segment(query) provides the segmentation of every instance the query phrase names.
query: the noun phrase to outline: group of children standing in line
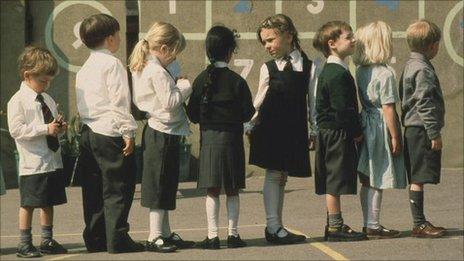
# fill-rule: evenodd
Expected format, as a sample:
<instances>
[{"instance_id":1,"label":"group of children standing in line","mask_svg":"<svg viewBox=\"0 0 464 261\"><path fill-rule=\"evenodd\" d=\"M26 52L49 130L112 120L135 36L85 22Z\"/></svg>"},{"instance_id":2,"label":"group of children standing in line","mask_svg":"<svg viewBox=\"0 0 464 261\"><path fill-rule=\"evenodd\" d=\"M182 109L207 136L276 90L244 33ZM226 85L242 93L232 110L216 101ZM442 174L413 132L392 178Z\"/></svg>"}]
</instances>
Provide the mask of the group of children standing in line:
<instances>
[{"instance_id":1,"label":"group of children standing in line","mask_svg":"<svg viewBox=\"0 0 464 261\"><path fill-rule=\"evenodd\" d=\"M401 232L383 227L378 221L383 189L406 187L406 175L410 185L409 199L414 222L412 237L440 237L446 232L444 228L434 226L425 219L423 208L424 197L423 184L439 184L442 141L439 133L444 125L444 102L439 82L430 60L437 54L441 33L436 25L426 20L421 20L409 25L407 39L411 54L400 80L398 93L395 72L388 64L392 56L392 31L388 25L380 21L361 27L354 34L349 24L339 21L326 22L316 34L312 45L328 59L317 77L312 62L301 48L296 28L288 16L279 14L266 18L257 29L258 41L273 58L261 66L258 90L254 102L246 81L227 67L237 47L235 32L224 26L214 26L208 31L205 46L210 64L196 78L191 86L186 79L173 77L166 68L185 48L186 42L181 32L170 23L156 22L134 48L129 65L133 81L132 101L142 111L146 112L147 123L143 131L143 168L141 205L149 209L150 232L146 244L133 241L129 235L128 215L133 199L135 184L134 135L137 126L130 110L131 98L125 66L113 55L119 48L119 23L107 14L97 14L85 19L80 26L81 41L91 50L90 56L77 74L76 83L77 106L83 125L81 136L79 167L81 177L85 228L83 235L88 252L107 251L111 253L147 251L170 252L195 246L206 249L219 249L218 225L221 188L225 190L228 221L227 247L246 247L237 230L240 204L239 190L245 188L245 159L243 133L250 139L250 163L265 169L263 192L266 217L265 240L275 244L292 244L306 241L305 236L292 233L283 226L284 188L288 177L311 177L309 149L316 149L315 172L316 194L326 195L327 221L324 237L329 241L352 241L370 238L389 238L399 236ZM55 101L44 92L58 71L57 62L47 50L31 46L19 57L19 70L22 81L20 89L8 102L8 121L10 133L16 142L20 157L19 167L21 204L19 216L20 240L16 254L21 257L36 257L45 254L65 253L66 249L52 238L53 206L67 202L61 173L62 165L57 137L66 130L67 124L57 112ZM179 172L179 146L181 137L189 134L189 120L200 125L200 146L198 188L207 189L206 204L208 235L201 243L184 240L170 229L169 211L175 209ZM352 230L342 219L340 195L356 194L358 173L362 184L360 196L364 220L362 233ZM31 221L34 208L41 208L42 241L38 250L32 244ZM357 65L356 80L350 74L346 59L354 53L353 61ZM402 107L401 119L405 129L404 140L395 107L399 101ZM358 110L357 89L362 107L360 116Z\"/></svg>"}]
</instances>

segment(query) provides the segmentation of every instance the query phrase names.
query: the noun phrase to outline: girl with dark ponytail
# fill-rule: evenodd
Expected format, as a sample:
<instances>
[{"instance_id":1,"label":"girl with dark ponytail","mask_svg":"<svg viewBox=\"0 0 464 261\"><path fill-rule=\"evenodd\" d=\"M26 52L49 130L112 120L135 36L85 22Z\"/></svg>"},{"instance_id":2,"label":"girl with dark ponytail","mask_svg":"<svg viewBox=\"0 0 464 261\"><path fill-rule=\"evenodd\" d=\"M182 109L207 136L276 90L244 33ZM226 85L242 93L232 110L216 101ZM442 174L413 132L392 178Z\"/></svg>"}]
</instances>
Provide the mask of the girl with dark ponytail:
<instances>
[{"instance_id":1,"label":"girl with dark ponytail","mask_svg":"<svg viewBox=\"0 0 464 261\"><path fill-rule=\"evenodd\" d=\"M228 227L228 235L227 244L229 248L243 247L247 244L241 239L237 231L239 212L239 189L245 188L245 160L243 140L243 123L250 120L255 111L252 102L251 93L246 81L238 74L227 67L237 46L235 33L227 27L218 25L211 28L208 32L205 44L206 50L210 63L205 70L198 75L193 84L193 91L187 107L187 114L192 123L200 123L200 166L198 182L198 188L207 188L206 207L208 226L208 237L198 245L205 249L220 249L218 234L219 196L222 187L227 195Z\"/></svg>"}]
</instances>

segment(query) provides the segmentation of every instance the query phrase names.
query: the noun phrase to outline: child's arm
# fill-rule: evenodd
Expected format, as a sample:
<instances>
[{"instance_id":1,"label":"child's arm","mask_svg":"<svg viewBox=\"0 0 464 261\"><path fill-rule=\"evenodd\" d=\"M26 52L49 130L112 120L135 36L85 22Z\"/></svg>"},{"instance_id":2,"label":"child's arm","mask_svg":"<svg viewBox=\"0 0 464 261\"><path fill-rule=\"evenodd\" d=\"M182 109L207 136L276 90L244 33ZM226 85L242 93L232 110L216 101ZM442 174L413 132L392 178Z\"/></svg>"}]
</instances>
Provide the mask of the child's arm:
<instances>
[{"instance_id":1,"label":"child's arm","mask_svg":"<svg viewBox=\"0 0 464 261\"><path fill-rule=\"evenodd\" d=\"M245 124L245 131L248 135L254 127L258 119L260 106L261 106L263 102L269 87L269 73L266 64L263 64L260 70L260 74L258 86L258 91L254 99L253 103L254 109L255 107L255 112L251 119L248 123Z\"/></svg>"},{"instance_id":2,"label":"child's arm","mask_svg":"<svg viewBox=\"0 0 464 261\"><path fill-rule=\"evenodd\" d=\"M424 126L428 136L432 142L432 150L440 150L442 147L441 137L440 132L442 127L438 120L440 116L435 103L436 101L434 96L435 88L438 88L435 78L436 76L434 71L428 68L424 68L417 73L415 78L416 86L414 95L417 99L416 105L418 114L424 124Z\"/></svg>"},{"instance_id":3,"label":"child's arm","mask_svg":"<svg viewBox=\"0 0 464 261\"><path fill-rule=\"evenodd\" d=\"M310 151L315 149L316 138L318 130L316 123L316 119L317 115L316 110L316 96L318 76L316 73L318 71L315 63L313 63L311 67L310 78L310 82L308 88L308 118L310 123L309 128L309 147Z\"/></svg>"},{"instance_id":4,"label":"child's arm","mask_svg":"<svg viewBox=\"0 0 464 261\"><path fill-rule=\"evenodd\" d=\"M389 104L384 104L383 103L382 108L389 133L390 133L390 137L391 141L390 148L393 155L394 156L398 155L402 149L401 138L401 133L399 128L398 123L397 115L394 102Z\"/></svg>"},{"instance_id":5,"label":"child's arm","mask_svg":"<svg viewBox=\"0 0 464 261\"><path fill-rule=\"evenodd\" d=\"M193 84L192 93L189 99L188 106L187 104L186 111L187 115L191 122L196 124L199 123L200 119L200 109L201 89L198 82L198 78L194 80Z\"/></svg>"},{"instance_id":6,"label":"child's arm","mask_svg":"<svg viewBox=\"0 0 464 261\"><path fill-rule=\"evenodd\" d=\"M137 128L135 120L130 112L131 100L130 92L128 84L127 73L123 65L118 61L116 61L109 70L107 76L106 82L108 87L108 95L114 115L113 122L114 126L118 129L122 136L129 138L134 137L134 133Z\"/></svg>"},{"instance_id":7,"label":"child's arm","mask_svg":"<svg viewBox=\"0 0 464 261\"><path fill-rule=\"evenodd\" d=\"M175 109L180 106L185 102L192 92L192 88L189 83L187 79L178 79L177 84L173 83L172 79L168 72L162 71L158 71L152 76L151 81L157 96L162 106L165 110L170 111Z\"/></svg>"},{"instance_id":8,"label":"child's arm","mask_svg":"<svg viewBox=\"0 0 464 261\"><path fill-rule=\"evenodd\" d=\"M255 113L255 108L253 105L252 96L248 85L246 81L244 79L240 84L239 89L240 87L240 92L239 92L241 95L240 99L242 111L242 122L246 122L250 121L252 117Z\"/></svg>"},{"instance_id":9,"label":"child's arm","mask_svg":"<svg viewBox=\"0 0 464 261\"><path fill-rule=\"evenodd\" d=\"M23 108L18 100L14 99L9 102L7 106L7 114L9 130L10 134L14 139L19 141L26 140L30 140L39 137L47 135L51 132L52 134L56 132L57 134L58 123L50 123L50 127L46 124L26 124L25 117L25 113Z\"/></svg>"}]
</instances>

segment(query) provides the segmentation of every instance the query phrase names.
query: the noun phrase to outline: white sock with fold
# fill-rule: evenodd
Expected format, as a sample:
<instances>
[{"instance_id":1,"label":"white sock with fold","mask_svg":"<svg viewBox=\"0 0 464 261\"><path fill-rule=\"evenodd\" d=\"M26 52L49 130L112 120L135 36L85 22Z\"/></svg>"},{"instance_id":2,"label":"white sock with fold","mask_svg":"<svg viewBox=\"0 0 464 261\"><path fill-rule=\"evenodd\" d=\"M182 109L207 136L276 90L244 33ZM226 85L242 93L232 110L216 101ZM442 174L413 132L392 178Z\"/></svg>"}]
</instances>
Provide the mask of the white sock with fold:
<instances>
[{"instance_id":1,"label":"white sock with fold","mask_svg":"<svg viewBox=\"0 0 464 261\"><path fill-rule=\"evenodd\" d=\"M360 193L360 201L362 209L363 217L363 227L367 227L368 221L368 214L369 210L368 201L369 187L363 186L361 186Z\"/></svg>"},{"instance_id":2,"label":"white sock with fold","mask_svg":"<svg viewBox=\"0 0 464 261\"><path fill-rule=\"evenodd\" d=\"M161 209L150 209L149 217L150 223L150 231L148 239L150 242L162 235L163 223L164 216L165 214L165 210Z\"/></svg>"},{"instance_id":3,"label":"white sock with fold","mask_svg":"<svg viewBox=\"0 0 464 261\"><path fill-rule=\"evenodd\" d=\"M218 228L219 214L220 204L219 197L213 197L207 194L206 199L206 209L208 228L208 238L211 239L218 236Z\"/></svg>"},{"instance_id":4,"label":"white sock with fold","mask_svg":"<svg viewBox=\"0 0 464 261\"><path fill-rule=\"evenodd\" d=\"M227 196L226 200L228 219L228 235L237 237L238 235L238 231L237 229L239 217L240 202L238 194L234 196Z\"/></svg>"},{"instance_id":5,"label":"white sock with fold","mask_svg":"<svg viewBox=\"0 0 464 261\"><path fill-rule=\"evenodd\" d=\"M166 238L170 237L171 236L171 232L169 220L169 211L167 210L165 210L164 219L163 218L162 232L162 236Z\"/></svg>"},{"instance_id":6,"label":"white sock with fold","mask_svg":"<svg viewBox=\"0 0 464 261\"><path fill-rule=\"evenodd\" d=\"M281 189L280 182L282 173L280 171L266 170L265 178L264 182L263 191L263 196L266 215L266 221L267 231L272 234L276 233L279 228L282 227L282 223L280 222L279 213L280 193ZM284 229L278 232L278 237L282 237L287 235L287 233Z\"/></svg>"},{"instance_id":7,"label":"white sock with fold","mask_svg":"<svg viewBox=\"0 0 464 261\"><path fill-rule=\"evenodd\" d=\"M380 211L382 198L382 194L383 194L382 190L373 188L369 188L368 199L368 203L369 207L368 216L367 227L373 229L378 229L380 226L379 220L380 216Z\"/></svg>"}]
</instances>

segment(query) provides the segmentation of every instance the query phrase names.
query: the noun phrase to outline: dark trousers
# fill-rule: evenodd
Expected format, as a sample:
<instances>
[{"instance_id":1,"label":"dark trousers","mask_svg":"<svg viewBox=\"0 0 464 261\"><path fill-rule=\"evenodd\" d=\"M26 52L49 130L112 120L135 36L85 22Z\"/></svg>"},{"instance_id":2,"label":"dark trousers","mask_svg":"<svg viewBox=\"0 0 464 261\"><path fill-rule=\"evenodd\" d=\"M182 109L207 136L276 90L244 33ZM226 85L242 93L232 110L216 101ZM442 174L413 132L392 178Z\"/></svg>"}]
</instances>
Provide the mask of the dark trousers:
<instances>
[{"instance_id":1,"label":"dark trousers","mask_svg":"<svg viewBox=\"0 0 464 261\"><path fill-rule=\"evenodd\" d=\"M129 225L127 221L134 195L136 175L134 153L127 157L123 156L122 151L124 144L122 137L111 137L95 133L87 126L84 126L81 134L79 164L79 169L82 179L82 190L84 217L86 226L83 235L86 247L89 251L96 250L100 250L106 247L109 252L124 249L129 241Z\"/></svg>"}]
</instances>

